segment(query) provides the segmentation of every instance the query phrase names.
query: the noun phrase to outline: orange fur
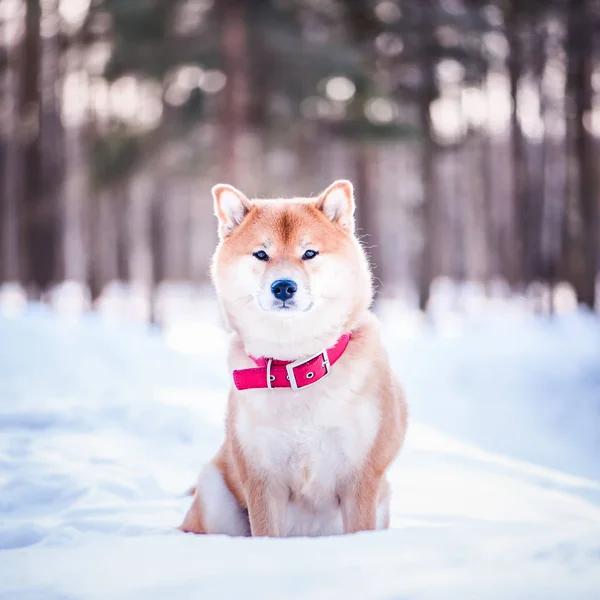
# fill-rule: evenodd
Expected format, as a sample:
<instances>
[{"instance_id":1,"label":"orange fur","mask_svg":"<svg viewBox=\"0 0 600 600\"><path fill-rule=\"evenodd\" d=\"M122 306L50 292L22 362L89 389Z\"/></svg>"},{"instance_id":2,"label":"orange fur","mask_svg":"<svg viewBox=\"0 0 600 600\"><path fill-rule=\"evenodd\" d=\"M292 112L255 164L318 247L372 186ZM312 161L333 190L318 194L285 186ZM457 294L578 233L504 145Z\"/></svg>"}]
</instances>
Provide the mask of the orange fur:
<instances>
[{"instance_id":1,"label":"orange fur","mask_svg":"<svg viewBox=\"0 0 600 600\"><path fill-rule=\"evenodd\" d=\"M206 533L202 511L202 505L195 492L194 494L192 503L186 515L182 524L179 528L182 531L188 533L202 534Z\"/></svg>"}]
</instances>

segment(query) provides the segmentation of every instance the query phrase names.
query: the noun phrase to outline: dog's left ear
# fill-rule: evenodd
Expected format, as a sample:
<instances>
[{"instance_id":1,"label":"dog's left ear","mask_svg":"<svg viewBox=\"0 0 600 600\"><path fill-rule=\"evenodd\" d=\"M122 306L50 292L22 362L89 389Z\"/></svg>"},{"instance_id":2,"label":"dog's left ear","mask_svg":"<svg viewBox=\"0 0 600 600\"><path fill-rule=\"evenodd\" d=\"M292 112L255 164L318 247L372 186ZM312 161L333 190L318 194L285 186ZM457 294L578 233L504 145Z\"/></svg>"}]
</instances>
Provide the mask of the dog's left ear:
<instances>
[{"instance_id":1,"label":"dog's left ear","mask_svg":"<svg viewBox=\"0 0 600 600\"><path fill-rule=\"evenodd\" d=\"M221 239L228 237L241 223L252 207L250 200L241 192L233 186L225 184L217 184L212 189L215 213L219 222L219 235Z\"/></svg>"},{"instance_id":2,"label":"dog's left ear","mask_svg":"<svg viewBox=\"0 0 600 600\"><path fill-rule=\"evenodd\" d=\"M319 197L316 203L316 207L320 210L335 224L351 233L354 233L354 219L355 205L352 182L346 180L337 180L328 187Z\"/></svg>"}]
</instances>

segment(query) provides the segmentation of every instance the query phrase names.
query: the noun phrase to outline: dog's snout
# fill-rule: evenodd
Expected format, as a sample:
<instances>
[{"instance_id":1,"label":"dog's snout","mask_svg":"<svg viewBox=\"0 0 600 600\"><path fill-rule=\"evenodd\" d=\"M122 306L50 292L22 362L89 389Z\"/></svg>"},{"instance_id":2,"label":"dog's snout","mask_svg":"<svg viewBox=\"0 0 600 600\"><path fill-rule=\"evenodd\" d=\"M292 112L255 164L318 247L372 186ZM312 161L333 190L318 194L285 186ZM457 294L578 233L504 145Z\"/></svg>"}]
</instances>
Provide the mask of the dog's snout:
<instances>
[{"instance_id":1,"label":"dog's snout","mask_svg":"<svg viewBox=\"0 0 600 600\"><path fill-rule=\"evenodd\" d=\"M285 301L289 299L296 293L297 289L297 284L291 280L286 279L284 280L275 280L271 286L271 290L273 294L278 300Z\"/></svg>"}]
</instances>

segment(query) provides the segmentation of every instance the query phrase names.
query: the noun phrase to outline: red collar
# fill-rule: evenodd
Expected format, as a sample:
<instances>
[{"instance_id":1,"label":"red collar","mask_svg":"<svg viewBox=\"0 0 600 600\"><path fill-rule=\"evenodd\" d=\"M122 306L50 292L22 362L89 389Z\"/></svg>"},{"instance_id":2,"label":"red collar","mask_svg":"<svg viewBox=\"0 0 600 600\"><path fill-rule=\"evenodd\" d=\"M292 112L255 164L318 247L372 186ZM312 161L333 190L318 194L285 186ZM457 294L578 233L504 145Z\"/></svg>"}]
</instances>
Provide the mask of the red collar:
<instances>
[{"instance_id":1,"label":"red collar","mask_svg":"<svg viewBox=\"0 0 600 600\"><path fill-rule=\"evenodd\" d=\"M291 388L296 390L310 386L330 374L331 366L337 362L346 349L351 338L351 334L347 333L340 338L334 346L304 360L290 361L282 361L271 359L250 357L257 364L257 368L233 370L233 379L237 389L242 390L260 388Z\"/></svg>"}]
</instances>

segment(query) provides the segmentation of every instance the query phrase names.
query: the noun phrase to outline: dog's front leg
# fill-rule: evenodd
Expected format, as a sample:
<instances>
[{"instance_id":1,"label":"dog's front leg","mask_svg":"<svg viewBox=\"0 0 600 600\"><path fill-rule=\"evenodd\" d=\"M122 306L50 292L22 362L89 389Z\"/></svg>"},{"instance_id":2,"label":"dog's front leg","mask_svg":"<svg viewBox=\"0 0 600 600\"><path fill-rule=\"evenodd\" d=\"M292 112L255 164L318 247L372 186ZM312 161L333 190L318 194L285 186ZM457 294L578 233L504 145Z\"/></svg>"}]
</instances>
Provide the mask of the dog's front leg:
<instances>
[{"instance_id":1,"label":"dog's front leg","mask_svg":"<svg viewBox=\"0 0 600 600\"><path fill-rule=\"evenodd\" d=\"M287 506L289 497L284 491L270 484L268 480L255 478L248 482L248 511L252 536L273 537L284 537L286 533Z\"/></svg>"},{"instance_id":2,"label":"dog's front leg","mask_svg":"<svg viewBox=\"0 0 600 600\"><path fill-rule=\"evenodd\" d=\"M379 484L380 479L370 474L361 474L346 484L340 494L340 502L342 514L344 533L355 533L361 531L370 531L376 529L377 521L377 500Z\"/></svg>"}]
</instances>

